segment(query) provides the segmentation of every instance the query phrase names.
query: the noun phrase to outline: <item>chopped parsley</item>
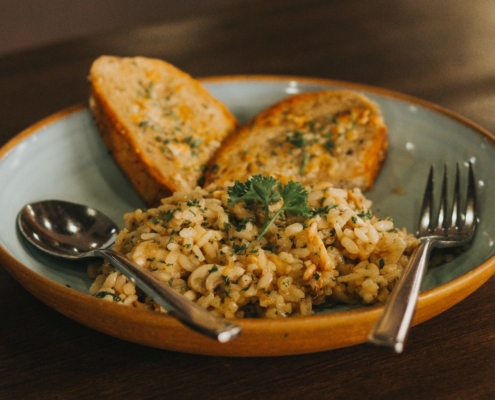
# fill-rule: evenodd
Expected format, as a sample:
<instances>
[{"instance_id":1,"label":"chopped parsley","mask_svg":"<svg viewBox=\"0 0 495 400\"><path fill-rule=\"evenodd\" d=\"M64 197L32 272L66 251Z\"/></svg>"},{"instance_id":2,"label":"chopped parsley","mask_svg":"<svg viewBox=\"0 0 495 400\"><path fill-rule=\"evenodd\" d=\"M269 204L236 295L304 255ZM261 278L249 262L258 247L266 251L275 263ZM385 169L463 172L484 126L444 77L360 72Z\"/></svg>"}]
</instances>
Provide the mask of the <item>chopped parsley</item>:
<instances>
[{"instance_id":1,"label":"chopped parsley","mask_svg":"<svg viewBox=\"0 0 495 400\"><path fill-rule=\"evenodd\" d=\"M232 246L236 254L239 254L247 249L247 244L238 245L234 243L233 242Z\"/></svg>"},{"instance_id":2,"label":"chopped parsley","mask_svg":"<svg viewBox=\"0 0 495 400\"><path fill-rule=\"evenodd\" d=\"M107 291L104 291L100 292L93 294L93 297L99 298L103 298L107 296L108 295L112 296L114 301L118 301L117 302L121 301L121 298L113 293Z\"/></svg>"},{"instance_id":3,"label":"chopped parsley","mask_svg":"<svg viewBox=\"0 0 495 400\"><path fill-rule=\"evenodd\" d=\"M232 206L243 200L248 205L257 202L263 206L265 213L264 224L257 237L258 240L265 235L272 223L278 218L281 213L285 211L292 214L307 217L311 215L308 203L308 193L299 182L290 181L284 185L277 179L260 175L255 175L244 183L236 180L234 185L227 188L229 196L228 204ZM279 202L281 199L283 203L270 219L270 206Z\"/></svg>"},{"instance_id":4,"label":"chopped parsley","mask_svg":"<svg viewBox=\"0 0 495 400\"><path fill-rule=\"evenodd\" d=\"M252 223L256 222L254 218L250 218L244 217L239 220L235 221L232 221L234 224L236 231L239 232L246 229L247 223L251 222Z\"/></svg>"},{"instance_id":5,"label":"chopped parsley","mask_svg":"<svg viewBox=\"0 0 495 400\"><path fill-rule=\"evenodd\" d=\"M304 175L306 168L308 162L310 158L310 155L308 151L304 151L302 155L302 161L300 167L300 175Z\"/></svg>"},{"instance_id":6,"label":"chopped parsley","mask_svg":"<svg viewBox=\"0 0 495 400\"><path fill-rule=\"evenodd\" d=\"M332 209L336 208L338 206L334 204L333 205L329 205L322 207L316 207L311 209L310 211L312 215L313 216L317 215L326 214Z\"/></svg>"},{"instance_id":7,"label":"chopped parsley","mask_svg":"<svg viewBox=\"0 0 495 400\"><path fill-rule=\"evenodd\" d=\"M176 210L168 210L163 218L164 220L164 222L169 222L173 217Z\"/></svg>"},{"instance_id":8,"label":"chopped parsley","mask_svg":"<svg viewBox=\"0 0 495 400\"><path fill-rule=\"evenodd\" d=\"M333 150L335 146L335 142L333 140L329 139L327 139L324 144L324 147L327 152L331 154L333 154Z\"/></svg>"},{"instance_id":9,"label":"chopped parsley","mask_svg":"<svg viewBox=\"0 0 495 400\"><path fill-rule=\"evenodd\" d=\"M299 148L303 148L307 146L310 142L305 138L304 137L303 133L297 131L293 133L291 134L293 135L287 135L286 140L288 142Z\"/></svg>"},{"instance_id":10,"label":"chopped parsley","mask_svg":"<svg viewBox=\"0 0 495 400\"><path fill-rule=\"evenodd\" d=\"M199 199L196 198L192 200L186 202L187 206L191 207L193 206L197 206L199 203Z\"/></svg>"},{"instance_id":11,"label":"chopped parsley","mask_svg":"<svg viewBox=\"0 0 495 400\"><path fill-rule=\"evenodd\" d=\"M210 273L219 271L218 270L218 268L216 264L214 265L213 266L208 272Z\"/></svg>"},{"instance_id":12,"label":"chopped parsley","mask_svg":"<svg viewBox=\"0 0 495 400\"><path fill-rule=\"evenodd\" d=\"M230 278L228 276L224 275L222 275L222 279L223 279L226 286L229 286L230 284Z\"/></svg>"},{"instance_id":13,"label":"chopped parsley","mask_svg":"<svg viewBox=\"0 0 495 400\"><path fill-rule=\"evenodd\" d=\"M357 214L358 216L364 220L369 219L371 219L372 218L372 214L368 211L369 212L365 212L363 209L361 212Z\"/></svg>"},{"instance_id":14,"label":"chopped parsley","mask_svg":"<svg viewBox=\"0 0 495 400\"><path fill-rule=\"evenodd\" d=\"M263 249L269 251L273 253L275 249L276 245L275 243L269 243L264 247L263 248Z\"/></svg>"}]
</instances>

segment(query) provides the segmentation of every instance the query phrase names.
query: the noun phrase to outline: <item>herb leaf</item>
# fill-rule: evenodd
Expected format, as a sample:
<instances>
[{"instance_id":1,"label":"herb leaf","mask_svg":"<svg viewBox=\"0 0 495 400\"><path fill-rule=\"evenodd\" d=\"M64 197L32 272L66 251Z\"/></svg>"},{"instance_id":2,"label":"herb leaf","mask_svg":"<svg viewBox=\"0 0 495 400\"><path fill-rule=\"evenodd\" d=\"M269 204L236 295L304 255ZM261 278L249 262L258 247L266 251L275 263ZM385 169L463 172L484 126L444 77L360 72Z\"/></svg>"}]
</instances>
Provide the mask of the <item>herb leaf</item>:
<instances>
[{"instance_id":1,"label":"herb leaf","mask_svg":"<svg viewBox=\"0 0 495 400\"><path fill-rule=\"evenodd\" d=\"M265 213L264 224L260 232L257 237L258 241L265 234L270 226L284 210L294 215L300 215L306 217L310 216L310 210L308 204L308 193L299 182L289 181L286 185L282 185L279 180L272 177L268 177L260 175L255 175L250 179L243 183L239 181L235 181L234 185L227 188L229 196L228 204L232 206L241 201L245 201L247 206L255 201L264 206ZM274 214L270 220L270 215L269 206L278 203L282 198L283 204Z\"/></svg>"},{"instance_id":2,"label":"herb leaf","mask_svg":"<svg viewBox=\"0 0 495 400\"><path fill-rule=\"evenodd\" d=\"M303 133L297 131L292 134L293 135L289 135L286 137L286 141L291 143L295 146L299 148L301 148L306 147L309 143L308 139L304 137Z\"/></svg>"},{"instance_id":3,"label":"herb leaf","mask_svg":"<svg viewBox=\"0 0 495 400\"><path fill-rule=\"evenodd\" d=\"M114 301L118 301L117 302L121 301L121 298L113 293L106 291L100 291L102 292L98 292L94 294L93 293L93 297L102 298L106 297L108 295L112 296Z\"/></svg>"},{"instance_id":4,"label":"herb leaf","mask_svg":"<svg viewBox=\"0 0 495 400\"><path fill-rule=\"evenodd\" d=\"M371 213L369 212L370 211L366 212L363 210L358 214L357 215L364 220L367 219L371 219L373 217Z\"/></svg>"},{"instance_id":5,"label":"herb leaf","mask_svg":"<svg viewBox=\"0 0 495 400\"><path fill-rule=\"evenodd\" d=\"M282 185L280 190L280 194L283 200L283 210L287 211L294 215L308 216L310 211L308 203L308 193L300 183L292 181L289 181L286 185Z\"/></svg>"},{"instance_id":6,"label":"herb leaf","mask_svg":"<svg viewBox=\"0 0 495 400\"><path fill-rule=\"evenodd\" d=\"M229 205L234 205L240 201L258 201L262 204L272 204L276 203L280 200L280 196L277 191L274 190L279 183L279 181L273 178L260 175L256 175L244 183L236 180L233 186L228 188L229 199L228 202Z\"/></svg>"},{"instance_id":7,"label":"herb leaf","mask_svg":"<svg viewBox=\"0 0 495 400\"><path fill-rule=\"evenodd\" d=\"M319 207L313 208L310 210L312 216L315 216L321 214L326 214L332 209L337 208L337 205L333 204L332 205L328 205L323 207Z\"/></svg>"}]
</instances>

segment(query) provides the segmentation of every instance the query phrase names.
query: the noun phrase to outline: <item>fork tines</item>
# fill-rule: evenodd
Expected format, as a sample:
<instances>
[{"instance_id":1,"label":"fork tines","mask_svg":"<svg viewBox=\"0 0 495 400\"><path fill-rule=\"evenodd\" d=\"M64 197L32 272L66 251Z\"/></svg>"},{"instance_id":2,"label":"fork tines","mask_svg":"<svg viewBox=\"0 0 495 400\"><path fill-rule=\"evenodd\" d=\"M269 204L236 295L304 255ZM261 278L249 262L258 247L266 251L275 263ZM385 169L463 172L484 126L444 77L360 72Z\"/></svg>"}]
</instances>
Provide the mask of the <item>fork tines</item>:
<instances>
[{"instance_id":1,"label":"fork tines","mask_svg":"<svg viewBox=\"0 0 495 400\"><path fill-rule=\"evenodd\" d=\"M420 219L418 227L418 235L423 235L427 232L437 232L449 230L473 229L476 223L476 185L472 163L469 161L469 170L464 212L461 211L460 165L457 162L453 198L450 213L448 211L448 170L445 163L443 174L440 203L437 218L434 218L434 165L431 166L423 199L423 203L420 213Z\"/></svg>"}]
</instances>

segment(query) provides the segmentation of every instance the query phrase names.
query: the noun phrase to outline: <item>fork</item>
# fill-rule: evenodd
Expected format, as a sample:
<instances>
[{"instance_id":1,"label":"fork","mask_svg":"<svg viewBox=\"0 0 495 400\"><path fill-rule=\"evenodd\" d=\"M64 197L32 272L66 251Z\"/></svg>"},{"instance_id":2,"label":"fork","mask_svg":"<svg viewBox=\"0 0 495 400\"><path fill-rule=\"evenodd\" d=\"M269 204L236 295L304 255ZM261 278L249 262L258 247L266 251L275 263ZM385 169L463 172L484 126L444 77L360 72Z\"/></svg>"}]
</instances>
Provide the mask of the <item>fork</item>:
<instances>
[{"instance_id":1,"label":"fork","mask_svg":"<svg viewBox=\"0 0 495 400\"><path fill-rule=\"evenodd\" d=\"M432 250L436 247L441 248L464 246L472 241L477 227L476 187L473 166L470 161L464 214L461 210L460 168L457 163L454 190L454 195L449 219L447 211L447 166L444 164L444 169L439 210L435 216L433 208L434 170L433 165L431 166L425 191L416 235L420 241L419 245L414 250L402 275L386 303L382 314L376 322L368 336L368 342L374 344L391 348L397 353L401 353L414 315L421 285Z\"/></svg>"}]
</instances>

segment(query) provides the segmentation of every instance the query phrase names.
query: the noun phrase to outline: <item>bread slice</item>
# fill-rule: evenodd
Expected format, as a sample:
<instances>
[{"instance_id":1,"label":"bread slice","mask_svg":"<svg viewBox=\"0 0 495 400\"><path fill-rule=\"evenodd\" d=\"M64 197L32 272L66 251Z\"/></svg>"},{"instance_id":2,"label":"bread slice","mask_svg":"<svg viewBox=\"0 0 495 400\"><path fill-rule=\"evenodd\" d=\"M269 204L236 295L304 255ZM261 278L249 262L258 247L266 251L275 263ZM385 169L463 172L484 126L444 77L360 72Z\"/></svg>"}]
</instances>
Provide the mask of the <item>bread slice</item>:
<instances>
[{"instance_id":1,"label":"bread slice","mask_svg":"<svg viewBox=\"0 0 495 400\"><path fill-rule=\"evenodd\" d=\"M126 58L103 56L94 61L89 74L90 86L90 106L103 139L118 165L127 176L137 192L148 206L157 205L161 199L178 190L193 189L202 175L208 161L227 135L238 127L238 122L225 105L216 99L194 79L189 75L168 63L161 60L140 57Z\"/></svg>"},{"instance_id":2,"label":"bread slice","mask_svg":"<svg viewBox=\"0 0 495 400\"><path fill-rule=\"evenodd\" d=\"M353 91L321 91L305 93L286 98L262 112L224 141L210 162L206 176L206 184L215 183L220 186L238 180L243 181L255 174L271 175L284 183L290 180L300 181L304 186L326 181L342 188L359 188L366 191L372 187L386 154L387 146L387 130L378 106L363 95Z\"/></svg>"}]
</instances>

